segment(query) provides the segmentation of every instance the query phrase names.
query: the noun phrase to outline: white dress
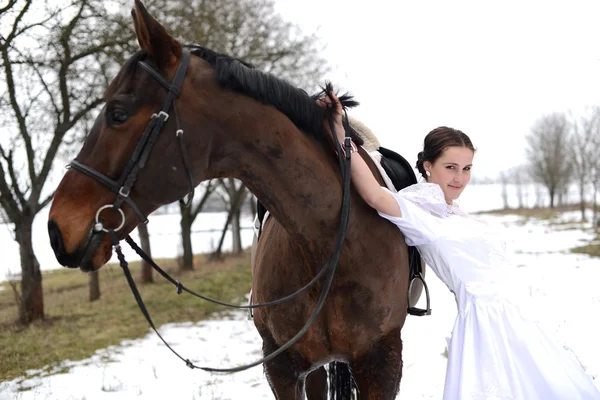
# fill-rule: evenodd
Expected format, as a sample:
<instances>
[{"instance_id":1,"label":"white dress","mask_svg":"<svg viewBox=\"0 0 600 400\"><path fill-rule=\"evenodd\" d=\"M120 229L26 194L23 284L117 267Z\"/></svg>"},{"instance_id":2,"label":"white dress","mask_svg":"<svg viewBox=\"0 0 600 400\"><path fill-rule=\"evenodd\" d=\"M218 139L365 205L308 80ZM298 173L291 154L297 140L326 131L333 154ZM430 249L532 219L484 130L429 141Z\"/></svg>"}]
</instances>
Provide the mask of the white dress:
<instances>
[{"instance_id":1,"label":"white dress","mask_svg":"<svg viewBox=\"0 0 600 400\"><path fill-rule=\"evenodd\" d=\"M455 295L459 312L449 342L448 359L443 400L581 400L600 399L600 392L582 368L532 320L524 316L511 297L511 279L515 281L514 269L509 268L505 255L505 246L486 224L463 212L455 205L447 205L440 186L430 183L418 183L393 194L401 208L402 218L379 214L398 226L403 233L407 244L416 247L427 264Z\"/></svg>"}]
</instances>

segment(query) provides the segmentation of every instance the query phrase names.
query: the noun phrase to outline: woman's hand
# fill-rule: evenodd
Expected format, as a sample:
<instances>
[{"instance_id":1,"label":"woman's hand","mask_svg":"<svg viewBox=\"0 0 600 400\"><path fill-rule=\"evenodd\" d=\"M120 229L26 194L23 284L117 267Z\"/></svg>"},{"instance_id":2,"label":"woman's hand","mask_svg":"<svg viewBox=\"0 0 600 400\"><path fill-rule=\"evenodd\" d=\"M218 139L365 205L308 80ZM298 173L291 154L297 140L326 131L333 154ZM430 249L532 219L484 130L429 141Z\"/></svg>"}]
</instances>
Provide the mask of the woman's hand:
<instances>
[{"instance_id":1,"label":"woman's hand","mask_svg":"<svg viewBox=\"0 0 600 400\"><path fill-rule=\"evenodd\" d=\"M333 91L327 95L321 98L317 99L317 104L324 109L333 109L333 124L339 143L343 143L345 135L345 132L342 121L342 107L341 103L338 98ZM332 135L330 128L329 123L325 123L325 127L327 132Z\"/></svg>"},{"instance_id":2,"label":"woman's hand","mask_svg":"<svg viewBox=\"0 0 600 400\"><path fill-rule=\"evenodd\" d=\"M373 175L363 158L361 156L352 158L351 176L353 184L364 201L371 207L388 215L401 217L401 211L397 202L392 194L388 191L383 189ZM339 142L343 145L345 135L345 131L342 122L342 106L338 98L333 92L329 92L324 98L317 99L317 103L324 109L333 108L334 128ZM329 124L325 122L326 131L332 134L330 130Z\"/></svg>"}]
</instances>

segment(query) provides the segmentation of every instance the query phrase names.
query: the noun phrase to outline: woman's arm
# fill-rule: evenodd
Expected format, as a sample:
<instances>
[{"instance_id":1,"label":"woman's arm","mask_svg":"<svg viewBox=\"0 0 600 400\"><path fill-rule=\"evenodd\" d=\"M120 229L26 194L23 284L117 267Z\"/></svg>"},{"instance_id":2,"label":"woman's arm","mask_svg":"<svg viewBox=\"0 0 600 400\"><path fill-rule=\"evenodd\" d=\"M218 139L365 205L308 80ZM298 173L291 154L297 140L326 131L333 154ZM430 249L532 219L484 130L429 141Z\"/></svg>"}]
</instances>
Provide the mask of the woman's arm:
<instances>
[{"instance_id":1,"label":"woman's arm","mask_svg":"<svg viewBox=\"0 0 600 400\"><path fill-rule=\"evenodd\" d=\"M398 204L392 194L380 186L366 163L361 156L357 155L351 159L351 176L352 182L360 195L367 204L378 211L391 216L401 217L401 212ZM331 94L335 103L334 120L334 126L336 134L340 143L344 142L345 133L342 122L342 107L336 95L332 92ZM331 107L332 101L328 96L318 100L318 104L324 108ZM325 123L327 131L331 134L329 125Z\"/></svg>"}]
</instances>

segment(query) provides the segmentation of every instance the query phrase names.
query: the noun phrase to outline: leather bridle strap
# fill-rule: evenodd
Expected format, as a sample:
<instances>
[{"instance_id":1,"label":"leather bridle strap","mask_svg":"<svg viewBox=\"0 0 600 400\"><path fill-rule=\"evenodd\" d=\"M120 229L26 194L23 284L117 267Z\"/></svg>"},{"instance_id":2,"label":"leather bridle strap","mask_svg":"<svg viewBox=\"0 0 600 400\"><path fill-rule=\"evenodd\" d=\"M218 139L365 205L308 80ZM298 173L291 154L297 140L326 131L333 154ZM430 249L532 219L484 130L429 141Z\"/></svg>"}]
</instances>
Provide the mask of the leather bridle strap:
<instances>
[{"instance_id":1,"label":"leather bridle strap","mask_svg":"<svg viewBox=\"0 0 600 400\"><path fill-rule=\"evenodd\" d=\"M147 218L129 197L131 191L137 179L140 170L144 168L160 132L169 117L168 113L172 108L175 112L174 101L179 95L187 70L190 60L190 50L184 49L176 72L171 84L158 72L148 64L139 60L138 65L147 72L159 83L168 90L167 95L158 113L152 114L151 121L144 131L131 157L117 182L96 170L83 164L76 160L72 161L69 166L97 180L106 186L118 195L111 208L118 210L124 202L130 206L141 222L148 223ZM183 159L190 185L190 195L187 202L190 204L194 191L194 183L189 160L183 139L183 130L179 129L177 115L176 118L177 131L176 135L179 141Z\"/></svg>"}]
</instances>

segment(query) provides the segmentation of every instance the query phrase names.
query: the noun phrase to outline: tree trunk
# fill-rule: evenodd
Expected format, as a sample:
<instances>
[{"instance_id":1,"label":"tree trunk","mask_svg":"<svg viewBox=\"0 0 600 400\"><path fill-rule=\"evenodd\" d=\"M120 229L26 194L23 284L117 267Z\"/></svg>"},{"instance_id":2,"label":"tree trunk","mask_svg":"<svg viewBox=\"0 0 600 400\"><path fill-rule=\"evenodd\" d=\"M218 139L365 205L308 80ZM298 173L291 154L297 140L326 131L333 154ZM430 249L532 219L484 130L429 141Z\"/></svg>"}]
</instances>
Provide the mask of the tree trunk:
<instances>
[{"instance_id":1,"label":"tree trunk","mask_svg":"<svg viewBox=\"0 0 600 400\"><path fill-rule=\"evenodd\" d=\"M507 183L505 179L503 179L502 186L501 196L503 201L503 205L504 209L509 209L508 192Z\"/></svg>"},{"instance_id":2,"label":"tree trunk","mask_svg":"<svg viewBox=\"0 0 600 400\"><path fill-rule=\"evenodd\" d=\"M251 196L251 198L249 202L251 210L251 215L254 217L257 213L257 209L256 198L253 196Z\"/></svg>"},{"instance_id":3,"label":"tree trunk","mask_svg":"<svg viewBox=\"0 0 600 400\"><path fill-rule=\"evenodd\" d=\"M180 222L182 242L183 252L183 258L180 267L183 270L194 270L193 251L191 237L191 226L193 221L191 213L191 207L184 207L181 211L181 222Z\"/></svg>"},{"instance_id":4,"label":"tree trunk","mask_svg":"<svg viewBox=\"0 0 600 400\"><path fill-rule=\"evenodd\" d=\"M227 232L229 226L234 220L235 216L237 212L238 217L237 224L237 234L239 243L240 253L241 251L241 242L239 224L239 214L243 204L246 197L249 192L245 187L240 187L235 196L232 200L225 225L224 226L218 246L211 256L211 259L220 259L222 255L222 247L224 243L225 236ZM235 246L235 242L236 240L235 235L233 235L233 246ZM232 234L234 234L234 228L232 228ZM233 251L235 252L235 247L233 247Z\"/></svg>"},{"instance_id":5,"label":"tree trunk","mask_svg":"<svg viewBox=\"0 0 600 400\"><path fill-rule=\"evenodd\" d=\"M241 207L233 212L231 229L232 227L232 254L240 254L242 251L241 236L240 221Z\"/></svg>"},{"instance_id":6,"label":"tree trunk","mask_svg":"<svg viewBox=\"0 0 600 400\"><path fill-rule=\"evenodd\" d=\"M142 250L151 258L151 251L149 235L147 224L142 223L138 225L138 233L140 238L141 246ZM141 262L141 283L153 283L152 267L150 264L143 260Z\"/></svg>"},{"instance_id":7,"label":"tree trunk","mask_svg":"<svg viewBox=\"0 0 600 400\"><path fill-rule=\"evenodd\" d=\"M100 290L99 275L99 271L97 270L95 271L89 272L89 297L90 303L99 299L101 294Z\"/></svg>"},{"instance_id":8,"label":"tree trunk","mask_svg":"<svg viewBox=\"0 0 600 400\"><path fill-rule=\"evenodd\" d=\"M550 208L554 208L555 194L555 190L551 189L549 189L550 204Z\"/></svg>"},{"instance_id":9,"label":"tree trunk","mask_svg":"<svg viewBox=\"0 0 600 400\"><path fill-rule=\"evenodd\" d=\"M225 223L221 233L221 236L218 244L217 247L210 257L211 260L217 260L221 258L222 256L222 247L224 243L225 237L233 217L233 211L230 209Z\"/></svg>"},{"instance_id":10,"label":"tree trunk","mask_svg":"<svg viewBox=\"0 0 600 400\"><path fill-rule=\"evenodd\" d=\"M594 228L600 228L600 220L598 216L598 207L596 197L597 199L598 191L598 184L595 180L593 183L592 210L593 214L592 219L592 223Z\"/></svg>"},{"instance_id":11,"label":"tree trunk","mask_svg":"<svg viewBox=\"0 0 600 400\"><path fill-rule=\"evenodd\" d=\"M585 214L585 192L584 183L580 181L580 203L581 221L582 223L586 221Z\"/></svg>"},{"instance_id":12,"label":"tree trunk","mask_svg":"<svg viewBox=\"0 0 600 400\"><path fill-rule=\"evenodd\" d=\"M39 264L34 254L32 242L32 231L33 219L24 218L16 232L17 240L19 244L20 251L22 275L21 280L21 300L19 310L19 318L21 323L28 324L34 321L44 318L44 305L42 283L42 277Z\"/></svg>"}]
</instances>

